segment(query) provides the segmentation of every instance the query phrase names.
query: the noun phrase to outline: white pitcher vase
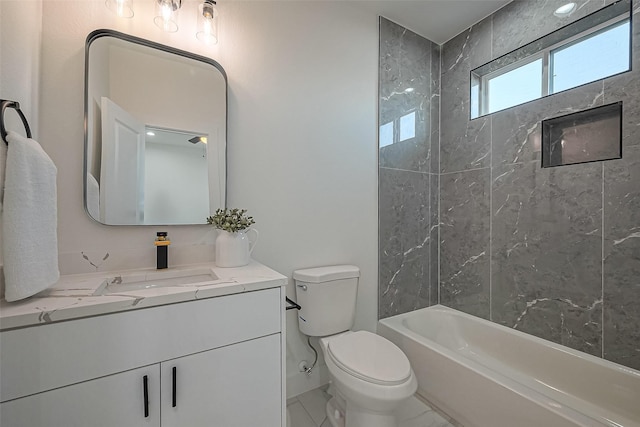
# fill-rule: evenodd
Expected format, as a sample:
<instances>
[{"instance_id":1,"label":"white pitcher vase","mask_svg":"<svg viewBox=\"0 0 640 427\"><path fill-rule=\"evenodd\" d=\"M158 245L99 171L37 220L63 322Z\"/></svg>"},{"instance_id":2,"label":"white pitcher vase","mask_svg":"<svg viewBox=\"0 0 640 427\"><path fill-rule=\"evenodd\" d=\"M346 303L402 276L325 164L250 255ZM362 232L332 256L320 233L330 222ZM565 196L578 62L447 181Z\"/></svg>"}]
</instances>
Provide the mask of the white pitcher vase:
<instances>
[{"instance_id":1,"label":"white pitcher vase","mask_svg":"<svg viewBox=\"0 0 640 427\"><path fill-rule=\"evenodd\" d=\"M240 267L248 264L250 260L250 256L258 239L259 234L256 229L251 228L247 230L233 232L229 232L222 230L218 230L218 235L215 244L215 262L218 267ZM255 232L255 239L252 243L247 234L252 231Z\"/></svg>"}]
</instances>

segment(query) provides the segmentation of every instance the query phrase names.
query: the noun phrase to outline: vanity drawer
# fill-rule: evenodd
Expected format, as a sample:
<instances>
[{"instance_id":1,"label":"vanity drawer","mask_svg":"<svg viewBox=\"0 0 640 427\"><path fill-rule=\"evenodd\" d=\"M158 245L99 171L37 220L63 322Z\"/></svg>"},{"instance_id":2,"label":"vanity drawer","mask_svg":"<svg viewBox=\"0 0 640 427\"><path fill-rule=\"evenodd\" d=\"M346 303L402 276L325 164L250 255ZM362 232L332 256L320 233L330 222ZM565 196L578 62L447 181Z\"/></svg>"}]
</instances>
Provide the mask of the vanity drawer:
<instances>
[{"instance_id":1,"label":"vanity drawer","mask_svg":"<svg viewBox=\"0 0 640 427\"><path fill-rule=\"evenodd\" d=\"M156 363L163 361L252 339L281 331L281 287L271 289L155 307L0 332L0 402Z\"/></svg>"}]
</instances>

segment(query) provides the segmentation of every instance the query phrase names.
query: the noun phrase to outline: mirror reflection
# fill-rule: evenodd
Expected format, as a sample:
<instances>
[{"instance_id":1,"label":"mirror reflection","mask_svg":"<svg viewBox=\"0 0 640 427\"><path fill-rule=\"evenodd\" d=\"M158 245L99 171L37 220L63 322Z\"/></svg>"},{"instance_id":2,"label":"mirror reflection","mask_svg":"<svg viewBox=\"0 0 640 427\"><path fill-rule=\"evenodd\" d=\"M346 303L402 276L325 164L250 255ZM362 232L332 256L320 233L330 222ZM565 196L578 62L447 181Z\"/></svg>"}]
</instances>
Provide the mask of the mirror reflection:
<instances>
[{"instance_id":1,"label":"mirror reflection","mask_svg":"<svg viewBox=\"0 0 640 427\"><path fill-rule=\"evenodd\" d=\"M85 207L90 216L103 224L125 225L204 224L209 215L225 205L226 167L226 75L216 61L108 30L99 30L90 34L87 41L85 104L86 108L85 181Z\"/></svg>"}]
</instances>

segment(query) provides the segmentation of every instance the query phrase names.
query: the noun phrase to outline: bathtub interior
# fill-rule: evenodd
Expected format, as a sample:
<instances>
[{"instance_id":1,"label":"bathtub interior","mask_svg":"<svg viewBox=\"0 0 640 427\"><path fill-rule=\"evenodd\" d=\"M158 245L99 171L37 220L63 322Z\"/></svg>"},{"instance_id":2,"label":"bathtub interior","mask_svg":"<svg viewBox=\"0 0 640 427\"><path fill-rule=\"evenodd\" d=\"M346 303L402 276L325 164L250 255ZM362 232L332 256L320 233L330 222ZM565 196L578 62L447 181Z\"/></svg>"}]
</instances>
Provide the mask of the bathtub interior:
<instances>
[{"instance_id":1,"label":"bathtub interior","mask_svg":"<svg viewBox=\"0 0 640 427\"><path fill-rule=\"evenodd\" d=\"M386 325L450 357L464 358L465 362L475 363L486 369L514 380L520 384L597 419L615 420L622 424L640 425L640 372L577 351L443 306L434 306L428 308L382 320Z\"/></svg>"}]
</instances>

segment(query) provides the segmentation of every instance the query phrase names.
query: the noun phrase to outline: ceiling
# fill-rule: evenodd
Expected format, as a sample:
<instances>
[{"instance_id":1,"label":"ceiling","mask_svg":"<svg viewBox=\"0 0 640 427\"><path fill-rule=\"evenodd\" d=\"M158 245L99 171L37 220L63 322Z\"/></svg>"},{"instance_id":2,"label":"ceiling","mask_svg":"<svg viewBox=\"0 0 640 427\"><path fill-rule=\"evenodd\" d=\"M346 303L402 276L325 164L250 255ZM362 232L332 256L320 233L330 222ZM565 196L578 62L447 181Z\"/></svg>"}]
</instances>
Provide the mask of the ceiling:
<instances>
[{"instance_id":1,"label":"ceiling","mask_svg":"<svg viewBox=\"0 0 640 427\"><path fill-rule=\"evenodd\" d=\"M438 44L442 44L507 4L512 0L389 0L383 1L365 0L354 2L361 7L371 9L380 15L417 33Z\"/></svg>"},{"instance_id":2,"label":"ceiling","mask_svg":"<svg viewBox=\"0 0 640 427\"><path fill-rule=\"evenodd\" d=\"M196 143L194 144L189 141L191 138L204 135L193 132L176 131L148 126L147 126L145 131L152 131L153 135L147 133L145 139L147 143L153 143L158 144L171 145L183 148L190 148L203 149L204 145L203 143Z\"/></svg>"}]
</instances>

